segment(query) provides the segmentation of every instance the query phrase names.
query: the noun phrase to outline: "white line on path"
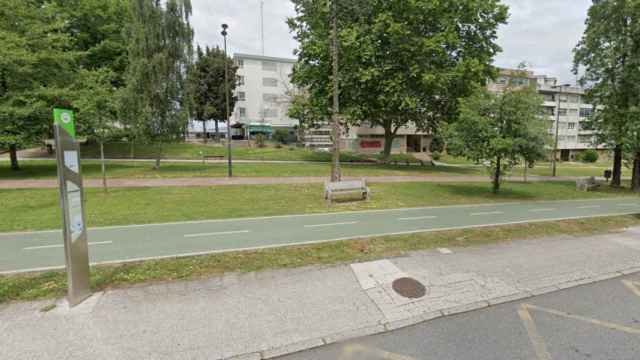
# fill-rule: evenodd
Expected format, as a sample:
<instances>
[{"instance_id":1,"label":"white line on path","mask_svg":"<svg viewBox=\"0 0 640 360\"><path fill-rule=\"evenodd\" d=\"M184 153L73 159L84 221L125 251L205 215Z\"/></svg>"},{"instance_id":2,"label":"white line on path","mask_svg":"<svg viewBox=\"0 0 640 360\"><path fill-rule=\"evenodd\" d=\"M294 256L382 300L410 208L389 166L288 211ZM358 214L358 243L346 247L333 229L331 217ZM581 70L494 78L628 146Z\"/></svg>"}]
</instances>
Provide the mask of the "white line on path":
<instances>
[{"instance_id":1,"label":"white line on path","mask_svg":"<svg viewBox=\"0 0 640 360\"><path fill-rule=\"evenodd\" d=\"M486 212L472 213L469 215L474 216L480 216L493 215L497 215L504 214L504 212L499 211L495 211L493 212Z\"/></svg>"},{"instance_id":2,"label":"white line on path","mask_svg":"<svg viewBox=\"0 0 640 360\"><path fill-rule=\"evenodd\" d=\"M356 221L352 222L346 222L338 223L324 224L308 225L304 225L305 229L306 228L325 227L336 226L353 225L359 223Z\"/></svg>"},{"instance_id":3,"label":"white line on path","mask_svg":"<svg viewBox=\"0 0 640 360\"><path fill-rule=\"evenodd\" d=\"M22 249L25 250L34 250L45 249L56 248L60 248L64 247L63 243L58 245L51 245L41 246L27 247ZM103 242L89 242L88 244L89 246L98 245L105 245L112 244L112 241L107 241Z\"/></svg>"},{"instance_id":4,"label":"white line on path","mask_svg":"<svg viewBox=\"0 0 640 360\"><path fill-rule=\"evenodd\" d=\"M539 209L535 209L529 210L531 212L547 212L556 211L556 209L552 208L543 208Z\"/></svg>"},{"instance_id":5,"label":"white line on path","mask_svg":"<svg viewBox=\"0 0 640 360\"><path fill-rule=\"evenodd\" d=\"M401 221L405 221L422 220L431 219L435 219L438 217L436 216L421 216L419 217L414 217L400 218L397 220Z\"/></svg>"},{"instance_id":6,"label":"white line on path","mask_svg":"<svg viewBox=\"0 0 640 360\"><path fill-rule=\"evenodd\" d=\"M236 234L247 233L251 232L248 230L242 230L240 231L236 231L220 232L206 233L194 234L190 234L184 235L185 238L204 237L212 236L227 235Z\"/></svg>"},{"instance_id":7,"label":"white line on path","mask_svg":"<svg viewBox=\"0 0 640 360\"><path fill-rule=\"evenodd\" d=\"M587 206L582 206L576 208L578 209L590 209L599 208L602 206L598 205L591 205Z\"/></svg>"},{"instance_id":8,"label":"white line on path","mask_svg":"<svg viewBox=\"0 0 640 360\"><path fill-rule=\"evenodd\" d=\"M640 206L640 204L626 203L628 204L618 204L618 206L625 207L635 207Z\"/></svg>"},{"instance_id":9,"label":"white line on path","mask_svg":"<svg viewBox=\"0 0 640 360\"><path fill-rule=\"evenodd\" d=\"M446 255L451 254L454 252L447 248L438 248L437 250L442 254Z\"/></svg>"}]
</instances>

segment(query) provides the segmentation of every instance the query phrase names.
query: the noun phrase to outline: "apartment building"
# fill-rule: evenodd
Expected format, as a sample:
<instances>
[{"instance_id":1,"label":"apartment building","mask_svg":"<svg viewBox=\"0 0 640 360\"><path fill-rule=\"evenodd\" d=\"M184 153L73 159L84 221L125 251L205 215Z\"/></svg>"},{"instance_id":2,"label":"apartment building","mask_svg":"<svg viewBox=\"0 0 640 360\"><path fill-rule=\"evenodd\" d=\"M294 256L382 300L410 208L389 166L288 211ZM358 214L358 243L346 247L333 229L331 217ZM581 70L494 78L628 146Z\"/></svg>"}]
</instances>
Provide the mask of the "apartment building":
<instances>
[{"instance_id":1,"label":"apartment building","mask_svg":"<svg viewBox=\"0 0 640 360\"><path fill-rule=\"evenodd\" d=\"M290 78L296 60L247 54L234 54L234 60L238 67L236 92L237 102L231 119L236 128L241 128L244 136L253 138L256 134L261 133L269 136L277 129L284 129L293 134L299 121L288 117L288 109L291 102L291 93L293 89Z\"/></svg>"},{"instance_id":2,"label":"apartment building","mask_svg":"<svg viewBox=\"0 0 640 360\"><path fill-rule=\"evenodd\" d=\"M558 125L558 151L556 156L560 161L573 161L578 154L588 149L596 149L604 153L607 149L602 145L596 144L595 132L588 129L586 125L588 118L594 113L594 107L584 102L585 91L582 87L563 85L559 85L557 79L543 75L536 75L532 72L507 69L500 69L500 74L496 81L488 84L489 91L502 91L507 85L530 86L536 89L540 95L544 97L544 112L549 134L554 138L556 134L556 125Z\"/></svg>"}]
</instances>

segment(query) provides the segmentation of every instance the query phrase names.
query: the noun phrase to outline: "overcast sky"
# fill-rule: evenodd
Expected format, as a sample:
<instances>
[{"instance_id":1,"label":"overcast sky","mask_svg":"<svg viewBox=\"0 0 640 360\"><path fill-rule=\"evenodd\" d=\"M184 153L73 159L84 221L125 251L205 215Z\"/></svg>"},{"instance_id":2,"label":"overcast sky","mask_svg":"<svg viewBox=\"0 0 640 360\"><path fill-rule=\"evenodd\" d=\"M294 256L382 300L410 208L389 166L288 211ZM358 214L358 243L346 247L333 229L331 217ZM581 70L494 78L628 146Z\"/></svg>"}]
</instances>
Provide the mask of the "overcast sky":
<instances>
[{"instance_id":1,"label":"overcast sky","mask_svg":"<svg viewBox=\"0 0 640 360\"><path fill-rule=\"evenodd\" d=\"M591 0L502 0L511 7L509 24L501 28L498 41L504 50L496 59L496 65L504 67L514 67L525 60L536 73L559 77L562 82L575 82L575 76L571 73L572 61L572 50L579 40L584 29L584 23ZM221 45L220 24L226 23L230 26L228 44L231 53L238 52L254 54L261 54L260 29L260 0L192 0L194 8L193 24L197 43L212 46ZM296 45L285 22L286 18L294 14L294 9L289 0L264 0L265 6L264 13L265 55L270 56L293 58L292 52Z\"/></svg>"}]
</instances>

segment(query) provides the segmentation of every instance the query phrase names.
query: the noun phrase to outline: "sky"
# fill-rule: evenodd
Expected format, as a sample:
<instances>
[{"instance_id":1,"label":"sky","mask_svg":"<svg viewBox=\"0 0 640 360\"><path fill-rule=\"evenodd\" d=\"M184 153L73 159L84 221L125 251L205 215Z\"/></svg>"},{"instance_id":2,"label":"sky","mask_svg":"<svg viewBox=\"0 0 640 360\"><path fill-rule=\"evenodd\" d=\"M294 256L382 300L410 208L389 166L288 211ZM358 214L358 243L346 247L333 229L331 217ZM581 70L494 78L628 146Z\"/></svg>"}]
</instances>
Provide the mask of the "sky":
<instances>
[{"instance_id":1,"label":"sky","mask_svg":"<svg viewBox=\"0 0 640 360\"><path fill-rule=\"evenodd\" d=\"M572 73L572 50L578 42L584 30L584 24L591 0L503 0L510 8L509 24L500 28L498 42L504 51L495 58L495 65L502 67L515 67L523 61L537 74L558 77L562 83L575 83L576 77ZM260 27L260 0L192 0L194 8L192 22L195 32L195 41L202 46L223 46L220 25L226 22L229 26L228 46L230 53L239 52L253 54L261 54ZM285 22L287 18L294 15L294 8L289 0L264 0L264 14L265 56L294 58L293 51L297 45Z\"/></svg>"}]
</instances>

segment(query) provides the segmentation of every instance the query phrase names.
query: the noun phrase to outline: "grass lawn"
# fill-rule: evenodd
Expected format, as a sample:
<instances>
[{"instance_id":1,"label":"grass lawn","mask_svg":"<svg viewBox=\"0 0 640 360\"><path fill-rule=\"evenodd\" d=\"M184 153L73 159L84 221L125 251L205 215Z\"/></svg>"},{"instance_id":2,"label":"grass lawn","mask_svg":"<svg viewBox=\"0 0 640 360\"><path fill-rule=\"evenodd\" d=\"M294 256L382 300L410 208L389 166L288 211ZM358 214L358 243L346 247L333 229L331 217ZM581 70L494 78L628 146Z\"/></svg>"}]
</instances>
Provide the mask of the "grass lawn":
<instances>
[{"instance_id":1,"label":"grass lawn","mask_svg":"<svg viewBox=\"0 0 640 360\"><path fill-rule=\"evenodd\" d=\"M550 222L546 223L513 225L488 228L459 230L384 237L264 250L210 255L186 258L162 260L111 266L93 267L91 273L91 287L95 291L153 281L165 281L194 279L220 275L230 272L249 272L314 265L331 265L366 261L395 256L400 256L409 252L444 247L472 246L547 236L568 235L572 236L589 235L613 231L627 227L640 225L640 216L622 216L616 217ZM66 273L57 271L37 274L10 276L0 276L0 303L15 301L62 297L66 290ZM53 304L43 306L41 312L52 310Z\"/></svg>"},{"instance_id":2,"label":"grass lawn","mask_svg":"<svg viewBox=\"0 0 640 360\"><path fill-rule=\"evenodd\" d=\"M320 161L327 162L331 160L331 154L326 152L316 152L303 148L284 146L278 149L272 146L262 148L233 148L233 158L244 160L302 161ZM199 143L176 143L172 144L165 144L163 150L164 158L183 159L202 159L201 152L207 155L211 155L226 156L226 148L222 146L211 143L207 145ZM109 143L105 145L105 157L115 159L127 159L131 158L131 151L130 144L126 143ZM134 157L140 159L148 159L155 158L158 148L152 145L140 144L134 145ZM82 147L81 152L82 156L86 158L100 158L99 147L95 144L87 144ZM343 159L347 161L352 160L365 160L367 156L349 153L343 153Z\"/></svg>"},{"instance_id":3,"label":"grass lawn","mask_svg":"<svg viewBox=\"0 0 640 360\"><path fill-rule=\"evenodd\" d=\"M532 183L528 184L506 183L499 195L492 194L488 183L450 183L446 184L420 183L372 184L372 201L344 203L328 207L322 197L322 185L276 185L175 188L124 188L112 189L106 194L100 189L87 189L87 225L93 227L98 226L138 224L213 219L359 210L515 201L556 200L632 195L629 190L604 188L588 193L575 191L575 183ZM59 228L61 223L57 189L25 189L21 190L0 190L0 232L53 229Z\"/></svg>"},{"instance_id":4,"label":"grass lawn","mask_svg":"<svg viewBox=\"0 0 640 360\"><path fill-rule=\"evenodd\" d=\"M107 177L112 178L167 178L190 177L227 177L227 165L222 163L213 163L204 165L200 163L163 162L159 171L153 170L151 162L123 162L119 161L107 163ZM367 177L372 176L402 176L419 175L442 176L471 175L483 175L483 169L440 166L435 167L427 166L388 165L378 164L343 164L342 169L345 176ZM325 163L312 164L302 163L235 163L234 168L234 175L241 177L283 177L306 176L330 176L330 165ZM8 162L0 162L0 180L17 179L56 179L56 162L52 160L22 161L20 171L11 170ZM88 178L101 178L101 173L99 161L86 160L82 162L83 177Z\"/></svg>"}]
</instances>

